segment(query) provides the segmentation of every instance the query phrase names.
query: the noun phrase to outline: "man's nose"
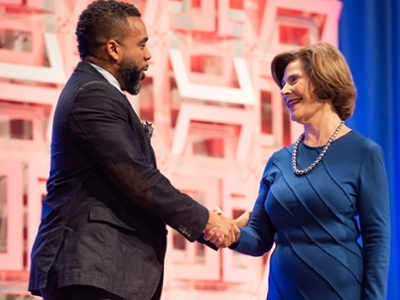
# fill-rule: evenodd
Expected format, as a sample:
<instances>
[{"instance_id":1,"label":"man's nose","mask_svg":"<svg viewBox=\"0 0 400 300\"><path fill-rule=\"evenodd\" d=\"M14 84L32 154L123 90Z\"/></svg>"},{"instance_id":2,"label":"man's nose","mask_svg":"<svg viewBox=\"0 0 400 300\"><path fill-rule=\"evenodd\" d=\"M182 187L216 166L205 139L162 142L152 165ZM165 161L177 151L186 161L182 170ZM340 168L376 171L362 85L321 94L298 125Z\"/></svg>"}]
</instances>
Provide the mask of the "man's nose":
<instances>
[{"instance_id":1,"label":"man's nose","mask_svg":"<svg viewBox=\"0 0 400 300\"><path fill-rule=\"evenodd\" d=\"M145 54L145 60L147 61L151 59L151 54L148 48L146 46L145 51L146 51Z\"/></svg>"}]
</instances>

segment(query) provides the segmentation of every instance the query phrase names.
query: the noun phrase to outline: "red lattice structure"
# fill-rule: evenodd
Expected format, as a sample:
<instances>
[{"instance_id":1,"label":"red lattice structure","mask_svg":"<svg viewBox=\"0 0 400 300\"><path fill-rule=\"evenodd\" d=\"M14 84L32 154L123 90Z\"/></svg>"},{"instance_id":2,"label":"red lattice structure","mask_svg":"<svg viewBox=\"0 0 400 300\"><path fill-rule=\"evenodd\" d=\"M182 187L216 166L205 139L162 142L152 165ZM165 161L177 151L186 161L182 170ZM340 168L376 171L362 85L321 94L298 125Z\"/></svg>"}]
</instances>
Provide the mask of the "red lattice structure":
<instances>
[{"instance_id":1,"label":"red lattice structure","mask_svg":"<svg viewBox=\"0 0 400 300\"><path fill-rule=\"evenodd\" d=\"M342 2L335 0L195 0L147 0L127 1L136 5L142 13L150 39L148 46L152 54L150 68L139 95L135 97L127 95L132 105L142 120L153 122L155 130L152 142L156 152L160 170L179 188L210 208L219 205L227 215L234 217L244 210L251 209L256 196L260 177L266 161L275 150L292 142L302 129L291 123L282 104L279 90L274 84L270 75L270 62L275 53L296 48L321 40L337 45L338 24ZM74 31L78 16L90 1L86 0L0 0L0 280L26 279L29 262L28 256L40 219L41 200L46 193L45 184L49 168L49 141L53 109L63 85L78 61ZM268 270L268 254L259 258L248 257L226 250L216 252L198 244L190 244L170 228L167 260L164 299L215 299L225 297L233 299L259 299L266 295Z\"/></svg>"}]
</instances>

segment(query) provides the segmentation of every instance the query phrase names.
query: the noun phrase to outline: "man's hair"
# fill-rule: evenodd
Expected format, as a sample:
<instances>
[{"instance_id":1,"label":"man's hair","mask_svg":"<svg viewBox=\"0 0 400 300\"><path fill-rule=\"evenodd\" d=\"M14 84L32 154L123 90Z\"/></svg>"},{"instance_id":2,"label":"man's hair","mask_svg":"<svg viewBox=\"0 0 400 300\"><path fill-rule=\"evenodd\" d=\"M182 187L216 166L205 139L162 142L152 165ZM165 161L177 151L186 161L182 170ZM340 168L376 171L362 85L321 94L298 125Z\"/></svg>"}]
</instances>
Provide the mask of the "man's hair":
<instances>
[{"instance_id":1,"label":"man's hair","mask_svg":"<svg viewBox=\"0 0 400 300\"><path fill-rule=\"evenodd\" d=\"M276 84L282 89L283 87L282 81L286 67L290 63L299 60L304 70L309 77L314 90L309 92L314 94L320 99L326 99L332 102L339 116L342 120L346 120L353 114L355 106L355 100L357 93L349 67L344 57L340 51L328 43L322 42L321 42L293 51L281 53L275 56L271 64L271 70L272 76Z\"/></svg>"},{"instance_id":2,"label":"man's hair","mask_svg":"<svg viewBox=\"0 0 400 300\"><path fill-rule=\"evenodd\" d=\"M95 0L80 14L75 33L77 38L79 56L83 61L89 54L93 55L93 53L97 48L105 43L110 39L122 40L128 32L129 28L127 17L140 17L141 15L137 8L133 5L128 3L111 0Z\"/></svg>"}]
</instances>

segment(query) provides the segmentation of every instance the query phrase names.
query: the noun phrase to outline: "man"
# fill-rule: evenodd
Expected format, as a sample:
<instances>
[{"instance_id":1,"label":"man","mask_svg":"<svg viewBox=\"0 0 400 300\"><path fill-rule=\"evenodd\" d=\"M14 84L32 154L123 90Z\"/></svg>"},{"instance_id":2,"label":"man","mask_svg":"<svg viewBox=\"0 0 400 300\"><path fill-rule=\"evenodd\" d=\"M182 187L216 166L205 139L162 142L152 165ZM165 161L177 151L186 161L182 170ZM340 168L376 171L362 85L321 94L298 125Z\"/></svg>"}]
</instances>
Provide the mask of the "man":
<instances>
[{"instance_id":1,"label":"man","mask_svg":"<svg viewBox=\"0 0 400 300\"><path fill-rule=\"evenodd\" d=\"M143 125L122 92L137 94L140 89L140 82L145 76L151 54L146 46L148 36L138 10L132 5L120 2L102 0L91 3L79 17L76 32L81 61L67 82L59 98L54 117L51 148L51 168L47 186L48 193L43 203L41 224L32 250L29 289L34 295L40 295L46 300L75 299L126 299L141 300L160 299L162 289L164 257L166 248L166 224L177 230L190 241L202 240L203 233L207 233L204 238L218 245L228 245L237 239L239 233L237 228L228 218L209 211L188 196L180 192L157 170L154 153L149 140L152 128L149 124Z\"/></svg>"}]
</instances>

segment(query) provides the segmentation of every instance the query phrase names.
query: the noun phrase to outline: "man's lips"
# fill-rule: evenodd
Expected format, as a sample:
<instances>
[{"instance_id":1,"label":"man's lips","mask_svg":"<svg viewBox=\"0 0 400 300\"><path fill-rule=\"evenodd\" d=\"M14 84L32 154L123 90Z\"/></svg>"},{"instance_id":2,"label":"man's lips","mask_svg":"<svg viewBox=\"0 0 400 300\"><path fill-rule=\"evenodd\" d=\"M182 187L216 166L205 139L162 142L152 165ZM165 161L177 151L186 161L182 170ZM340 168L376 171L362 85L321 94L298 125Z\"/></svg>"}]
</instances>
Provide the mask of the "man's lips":
<instances>
[{"instance_id":1,"label":"man's lips","mask_svg":"<svg viewBox=\"0 0 400 300\"><path fill-rule=\"evenodd\" d=\"M145 72L148 71L149 66L147 66L143 68L142 69L141 75L142 74L141 80L143 80L146 76Z\"/></svg>"}]
</instances>

